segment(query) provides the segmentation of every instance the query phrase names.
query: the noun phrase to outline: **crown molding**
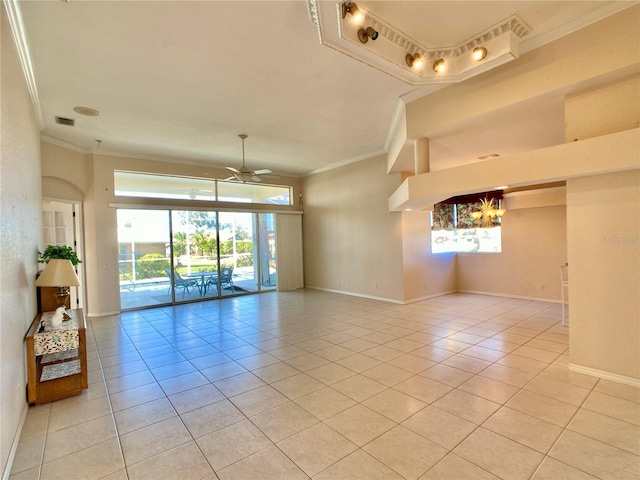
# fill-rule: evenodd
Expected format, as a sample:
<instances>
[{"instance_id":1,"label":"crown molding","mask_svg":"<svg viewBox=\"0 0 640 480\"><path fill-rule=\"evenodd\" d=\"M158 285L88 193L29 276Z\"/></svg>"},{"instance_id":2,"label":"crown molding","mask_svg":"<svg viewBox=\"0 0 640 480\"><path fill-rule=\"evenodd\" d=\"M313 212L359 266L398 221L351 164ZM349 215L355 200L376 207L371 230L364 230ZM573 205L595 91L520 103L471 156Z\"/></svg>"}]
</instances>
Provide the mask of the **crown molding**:
<instances>
[{"instance_id":1,"label":"crown molding","mask_svg":"<svg viewBox=\"0 0 640 480\"><path fill-rule=\"evenodd\" d=\"M384 148L353 157L349 158L342 161L336 162L324 167L310 172L303 176L309 176L329 171L335 169L343 167L347 165L359 162L379 155L383 155L387 153Z\"/></svg>"},{"instance_id":2,"label":"crown molding","mask_svg":"<svg viewBox=\"0 0 640 480\"><path fill-rule=\"evenodd\" d=\"M358 24L342 18L341 10L342 2L337 3L320 0L307 0L309 18L316 25L320 43L406 82L413 86L456 83L501 65L519 57L519 41L530 34L531 30L527 24L515 14L475 35L455 46L427 47L363 8L358 8L365 19ZM370 27L378 32L378 40L364 43L358 39L358 30ZM415 69L408 66L406 60L406 54L418 54L425 60L422 67ZM485 46L488 51L486 58L481 61L472 60L472 50L477 46ZM439 74L432 69L432 62L439 59L446 59L447 71Z\"/></svg>"},{"instance_id":3,"label":"crown molding","mask_svg":"<svg viewBox=\"0 0 640 480\"><path fill-rule=\"evenodd\" d=\"M39 97L36 78L31 59L26 33L18 0L3 0L3 2L18 55L34 110L35 115L39 130L43 130L45 124Z\"/></svg>"}]
</instances>

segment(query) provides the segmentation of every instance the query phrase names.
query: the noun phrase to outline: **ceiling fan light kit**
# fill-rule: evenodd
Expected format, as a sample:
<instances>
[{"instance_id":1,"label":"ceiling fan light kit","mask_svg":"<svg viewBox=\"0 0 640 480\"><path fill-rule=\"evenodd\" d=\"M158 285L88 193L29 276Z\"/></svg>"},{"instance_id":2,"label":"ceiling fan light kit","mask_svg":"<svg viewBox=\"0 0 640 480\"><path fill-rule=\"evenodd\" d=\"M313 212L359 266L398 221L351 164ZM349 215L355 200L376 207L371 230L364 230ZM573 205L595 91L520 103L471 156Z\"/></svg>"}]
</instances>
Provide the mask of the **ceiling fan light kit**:
<instances>
[{"instance_id":1,"label":"ceiling fan light kit","mask_svg":"<svg viewBox=\"0 0 640 480\"><path fill-rule=\"evenodd\" d=\"M245 153L244 142L248 135L244 134L239 134L238 136L242 142L242 167L239 169L227 166L226 168L234 174L225 180L236 180L243 183L252 182L261 182L262 180L261 175L271 174L273 172L268 169L261 169L253 171L246 167L245 162Z\"/></svg>"}]
</instances>

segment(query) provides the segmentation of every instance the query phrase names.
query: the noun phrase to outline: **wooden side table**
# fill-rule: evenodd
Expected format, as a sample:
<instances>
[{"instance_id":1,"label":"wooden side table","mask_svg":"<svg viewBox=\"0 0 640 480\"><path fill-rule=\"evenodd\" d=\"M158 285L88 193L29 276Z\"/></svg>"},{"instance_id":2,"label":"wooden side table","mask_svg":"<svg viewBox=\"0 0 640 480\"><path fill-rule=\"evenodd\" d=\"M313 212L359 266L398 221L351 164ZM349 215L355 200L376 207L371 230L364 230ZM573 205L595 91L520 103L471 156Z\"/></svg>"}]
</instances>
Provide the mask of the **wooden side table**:
<instances>
[{"instance_id":1,"label":"wooden side table","mask_svg":"<svg viewBox=\"0 0 640 480\"><path fill-rule=\"evenodd\" d=\"M51 329L50 320L54 312L44 312L37 315L25 336L28 378L27 391L27 401L31 404L41 404L81 394L83 390L88 388L88 382L86 358L86 326L82 309L67 310L72 319L64 322L59 329Z\"/></svg>"}]
</instances>

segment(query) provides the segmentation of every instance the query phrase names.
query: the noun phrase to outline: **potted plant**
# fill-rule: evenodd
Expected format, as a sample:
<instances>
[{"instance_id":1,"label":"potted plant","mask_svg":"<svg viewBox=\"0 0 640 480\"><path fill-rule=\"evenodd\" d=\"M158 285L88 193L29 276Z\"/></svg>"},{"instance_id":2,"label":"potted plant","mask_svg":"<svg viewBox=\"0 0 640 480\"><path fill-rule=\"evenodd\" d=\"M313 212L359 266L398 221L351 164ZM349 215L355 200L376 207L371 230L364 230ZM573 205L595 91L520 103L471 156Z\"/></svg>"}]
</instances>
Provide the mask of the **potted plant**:
<instances>
[{"instance_id":1,"label":"potted plant","mask_svg":"<svg viewBox=\"0 0 640 480\"><path fill-rule=\"evenodd\" d=\"M38 252L39 256L38 261L40 263L48 263L50 259L65 259L70 260L73 266L77 266L78 264L83 262L77 257L76 252L69 246L64 245L60 246L48 245L44 251L45 252Z\"/></svg>"}]
</instances>

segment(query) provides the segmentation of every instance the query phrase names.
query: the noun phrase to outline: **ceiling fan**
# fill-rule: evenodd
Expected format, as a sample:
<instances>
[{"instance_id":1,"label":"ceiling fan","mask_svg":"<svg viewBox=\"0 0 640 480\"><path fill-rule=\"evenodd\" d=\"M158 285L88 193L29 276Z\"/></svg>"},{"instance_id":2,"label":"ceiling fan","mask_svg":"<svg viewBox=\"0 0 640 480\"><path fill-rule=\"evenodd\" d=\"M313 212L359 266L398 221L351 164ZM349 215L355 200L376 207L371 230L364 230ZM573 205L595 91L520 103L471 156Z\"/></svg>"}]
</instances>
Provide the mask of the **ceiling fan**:
<instances>
[{"instance_id":1,"label":"ceiling fan","mask_svg":"<svg viewBox=\"0 0 640 480\"><path fill-rule=\"evenodd\" d=\"M245 166L244 140L249 136L245 134L240 134L238 135L242 142L242 166L239 170L235 168L227 166L226 168L231 171L233 175L225 180L236 180L240 181L244 183L249 182L259 182L262 180L261 175L267 175L272 173L272 171L268 169L261 169L253 171Z\"/></svg>"}]
</instances>

